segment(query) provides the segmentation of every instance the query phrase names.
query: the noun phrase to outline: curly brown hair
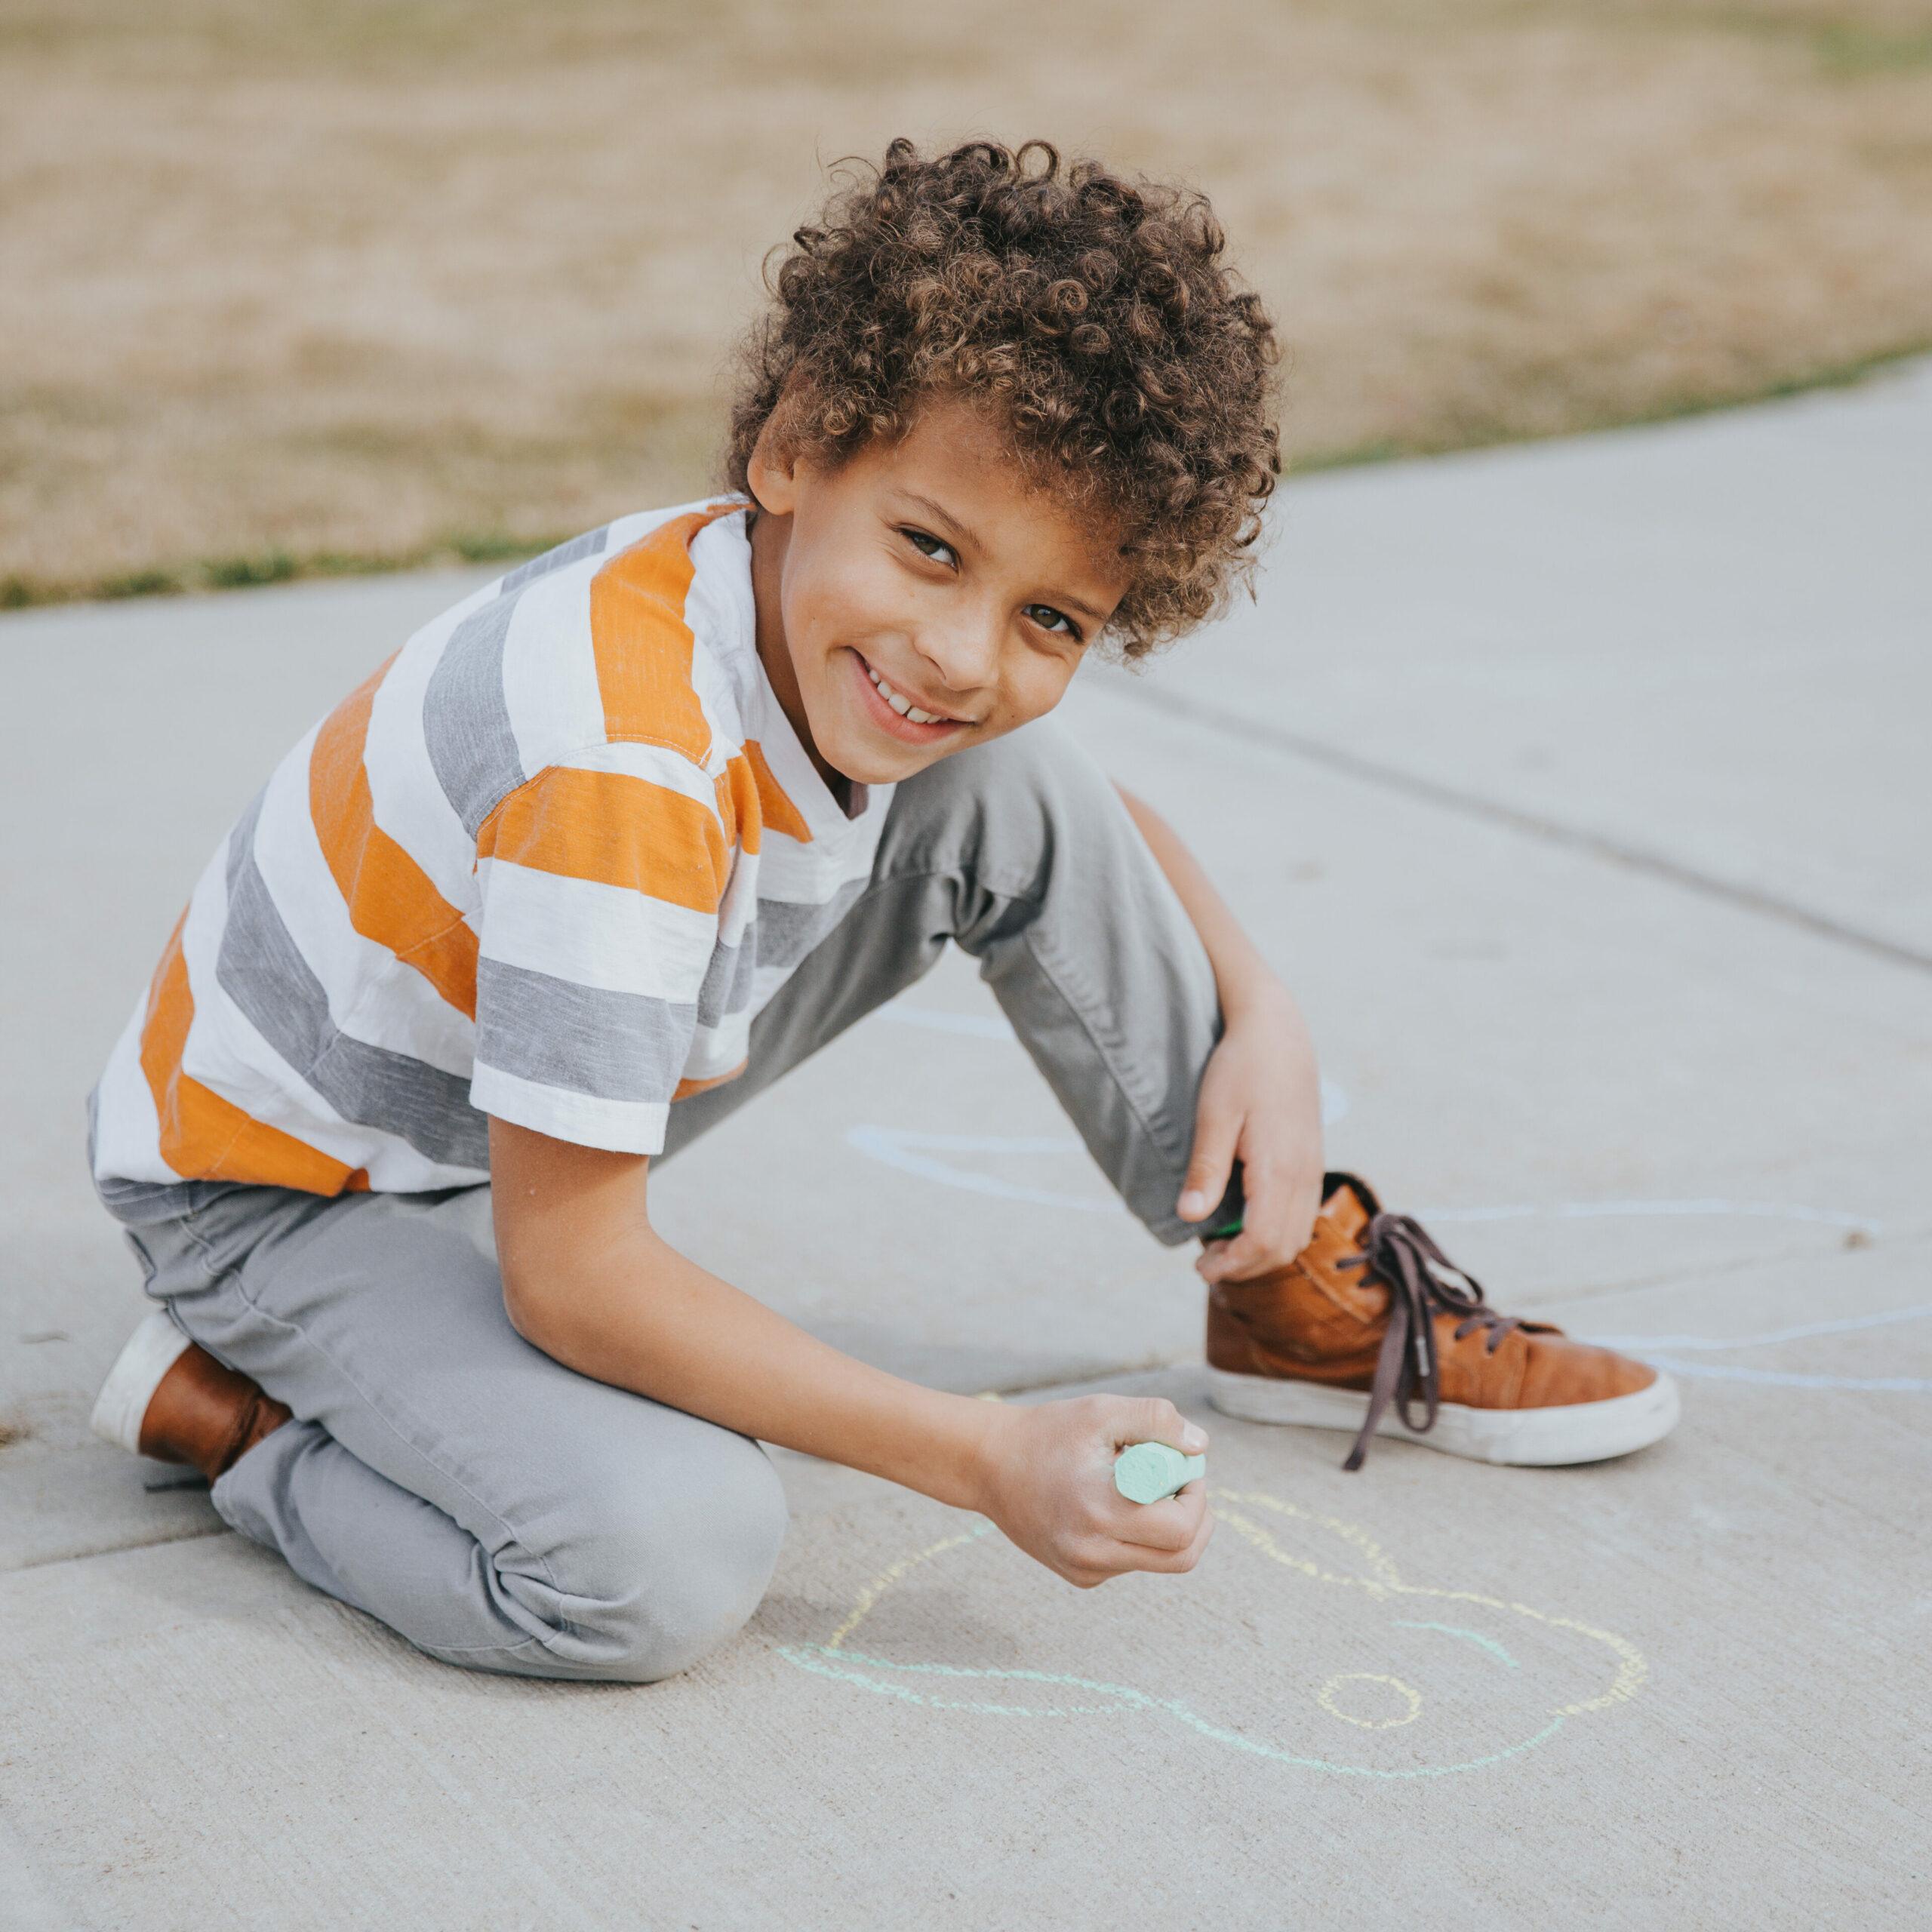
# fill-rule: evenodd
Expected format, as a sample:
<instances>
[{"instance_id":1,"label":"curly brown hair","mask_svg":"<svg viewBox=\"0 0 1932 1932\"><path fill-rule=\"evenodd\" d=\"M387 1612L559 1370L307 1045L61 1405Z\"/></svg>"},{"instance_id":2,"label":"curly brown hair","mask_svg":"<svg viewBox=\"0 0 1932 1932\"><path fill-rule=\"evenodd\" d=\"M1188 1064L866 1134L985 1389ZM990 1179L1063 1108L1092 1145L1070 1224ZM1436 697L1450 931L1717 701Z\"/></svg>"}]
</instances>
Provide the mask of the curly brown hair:
<instances>
[{"instance_id":1,"label":"curly brown hair","mask_svg":"<svg viewBox=\"0 0 1932 1932\"><path fill-rule=\"evenodd\" d=\"M786 448L837 463L873 438L903 435L925 400L957 395L993 413L1034 478L1065 491L1118 534L1132 579L1108 629L1121 656L1135 659L1214 614L1252 570L1262 509L1279 472L1273 327L1260 300L1221 261L1226 238L1204 196L1180 186L1129 180L1094 160L1064 164L1054 146L1036 140L1013 150L979 140L930 159L900 138L876 169L862 162L765 277L774 303L748 338L727 457L730 486L749 495L748 466L760 434L773 417Z\"/></svg>"}]
</instances>

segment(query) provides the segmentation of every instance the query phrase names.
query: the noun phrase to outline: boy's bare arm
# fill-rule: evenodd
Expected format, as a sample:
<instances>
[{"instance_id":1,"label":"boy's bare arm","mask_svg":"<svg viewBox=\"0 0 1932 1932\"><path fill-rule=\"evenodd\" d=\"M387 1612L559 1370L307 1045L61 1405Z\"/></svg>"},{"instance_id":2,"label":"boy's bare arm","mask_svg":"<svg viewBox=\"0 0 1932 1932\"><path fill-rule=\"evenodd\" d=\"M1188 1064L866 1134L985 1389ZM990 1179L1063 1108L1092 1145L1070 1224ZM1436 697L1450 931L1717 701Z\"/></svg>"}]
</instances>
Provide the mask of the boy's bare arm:
<instances>
[{"instance_id":1,"label":"boy's bare arm","mask_svg":"<svg viewBox=\"0 0 1932 1932\"><path fill-rule=\"evenodd\" d=\"M1224 1194L1235 1158L1241 1159L1246 1202L1243 1232L1232 1241L1214 1244L1197 1266L1206 1280L1240 1279L1285 1265L1307 1244L1319 1207L1324 1161L1318 1063L1306 1026L1291 995L1273 972L1178 836L1143 801L1115 786L1200 937L1214 973L1226 1031L1204 1072L1198 1105L1195 1146L1177 1211L1183 1220L1199 1221L1213 1213Z\"/></svg>"},{"instance_id":2,"label":"boy's bare arm","mask_svg":"<svg viewBox=\"0 0 1932 1932\"><path fill-rule=\"evenodd\" d=\"M507 1310L521 1335L566 1366L750 1435L884 1476L949 1504L986 1513L1020 1548L1083 1587L1125 1571L1191 1569L1212 1527L1199 1483L1170 1503L1143 1506L1126 1502L1113 1488L1111 1462L1126 1442L1157 1438L1197 1454L1206 1436L1164 1401L1108 1396L1022 1407L926 1390L853 1360L814 1338L669 1247L650 1226L646 1212L647 1158L583 1148L492 1119L491 1139L494 1222Z\"/></svg>"}]
</instances>

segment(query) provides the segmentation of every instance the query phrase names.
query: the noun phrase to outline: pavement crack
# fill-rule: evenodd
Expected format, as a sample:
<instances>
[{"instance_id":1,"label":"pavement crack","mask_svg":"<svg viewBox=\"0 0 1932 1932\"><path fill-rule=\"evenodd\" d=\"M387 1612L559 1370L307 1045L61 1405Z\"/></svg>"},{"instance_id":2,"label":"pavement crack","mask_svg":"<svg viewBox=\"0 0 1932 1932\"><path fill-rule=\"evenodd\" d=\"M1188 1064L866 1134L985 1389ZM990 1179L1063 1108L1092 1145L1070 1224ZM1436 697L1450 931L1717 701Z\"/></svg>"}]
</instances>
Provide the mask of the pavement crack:
<instances>
[{"instance_id":1,"label":"pavement crack","mask_svg":"<svg viewBox=\"0 0 1932 1932\"><path fill-rule=\"evenodd\" d=\"M211 1525L202 1525L162 1535L138 1537L79 1550L70 1550L56 1555L32 1558L22 1561L0 1565L0 1574L12 1574L66 1564L88 1561L100 1557L182 1542L233 1534L229 1525L221 1523Z\"/></svg>"}]
</instances>

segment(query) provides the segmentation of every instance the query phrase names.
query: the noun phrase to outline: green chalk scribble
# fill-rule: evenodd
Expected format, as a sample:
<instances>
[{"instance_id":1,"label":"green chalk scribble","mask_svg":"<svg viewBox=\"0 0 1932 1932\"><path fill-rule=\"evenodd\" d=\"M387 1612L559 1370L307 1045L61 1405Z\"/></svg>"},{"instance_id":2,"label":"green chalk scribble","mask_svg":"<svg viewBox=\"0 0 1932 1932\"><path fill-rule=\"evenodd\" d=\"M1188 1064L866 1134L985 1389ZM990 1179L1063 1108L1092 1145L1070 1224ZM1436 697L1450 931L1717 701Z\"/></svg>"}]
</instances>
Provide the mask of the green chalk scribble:
<instances>
[{"instance_id":1,"label":"green chalk scribble","mask_svg":"<svg viewBox=\"0 0 1932 1932\"><path fill-rule=\"evenodd\" d=\"M1504 1663L1512 1668L1519 1668L1518 1663L1499 1641L1482 1633L1439 1623L1392 1620L1392 1627L1433 1630L1466 1639L1491 1652Z\"/></svg>"},{"instance_id":2,"label":"green chalk scribble","mask_svg":"<svg viewBox=\"0 0 1932 1932\"><path fill-rule=\"evenodd\" d=\"M1530 1738L1479 1758L1456 1764L1399 1770L1343 1764L1296 1753L1216 1725L1194 1712L1180 1700L1160 1700L1133 1687L1063 1674L925 1663L900 1663L815 1645L781 1645L777 1653L802 1669L923 1707L989 1715L1037 1718L1109 1715L1133 1710L1169 1716L1213 1741L1270 1760L1333 1775L1398 1780L1429 1778L1481 1768L1526 1752L1553 1736L1565 1722L1560 1715ZM995 1680L1060 1687L1094 1694L1112 1701L1103 1704L1016 1705L930 1694L903 1683L878 1681L848 1666L916 1676L962 1680Z\"/></svg>"}]
</instances>

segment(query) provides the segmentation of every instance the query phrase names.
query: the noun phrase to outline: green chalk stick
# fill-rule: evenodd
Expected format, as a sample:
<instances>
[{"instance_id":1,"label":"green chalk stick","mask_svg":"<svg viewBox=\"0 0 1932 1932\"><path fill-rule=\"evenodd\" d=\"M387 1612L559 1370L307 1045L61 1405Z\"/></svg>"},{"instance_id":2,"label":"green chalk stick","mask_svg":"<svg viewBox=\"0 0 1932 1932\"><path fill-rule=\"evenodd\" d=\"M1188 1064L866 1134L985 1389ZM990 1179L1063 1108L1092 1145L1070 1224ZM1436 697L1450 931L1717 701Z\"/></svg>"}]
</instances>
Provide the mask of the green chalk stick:
<instances>
[{"instance_id":1,"label":"green chalk stick","mask_svg":"<svg viewBox=\"0 0 1932 1932\"><path fill-rule=\"evenodd\" d=\"M1137 1503L1149 1504L1171 1497L1192 1480L1204 1474L1205 1456L1188 1457L1164 1443L1147 1441L1131 1445L1119 1454L1114 1466L1115 1484L1120 1494Z\"/></svg>"}]
</instances>

